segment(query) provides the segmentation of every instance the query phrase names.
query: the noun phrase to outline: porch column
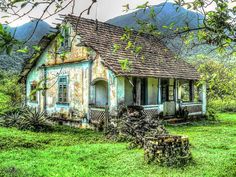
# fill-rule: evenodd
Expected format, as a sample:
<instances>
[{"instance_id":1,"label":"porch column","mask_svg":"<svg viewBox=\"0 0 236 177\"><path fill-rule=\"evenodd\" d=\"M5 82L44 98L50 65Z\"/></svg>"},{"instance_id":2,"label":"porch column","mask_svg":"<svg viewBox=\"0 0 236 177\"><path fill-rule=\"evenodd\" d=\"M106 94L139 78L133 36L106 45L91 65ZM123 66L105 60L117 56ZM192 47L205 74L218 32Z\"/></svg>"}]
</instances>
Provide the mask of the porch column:
<instances>
[{"instance_id":1,"label":"porch column","mask_svg":"<svg viewBox=\"0 0 236 177\"><path fill-rule=\"evenodd\" d=\"M202 86L202 94L201 92L202 96L201 94L202 100L202 114L205 115L206 113L207 102L206 93L206 84L205 82Z\"/></svg>"},{"instance_id":2,"label":"porch column","mask_svg":"<svg viewBox=\"0 0 236 177\"><path fill-rule=\"evenodd\" d=\"M137 105L141 105L141 79L139 78L137 78L136 83L136 103Z\"/></svg>"},{"instance_id":3,"label":"porch column","mask_svg":"<svg viewBox=\"0 0 236 177\"><path fill-rule=\"evenodd\" d=\"M175 98L174 99L176 103L178 100L178 90L179 82L176 78L175 80L174 83L175 81L174 88L175 86L174 95Z\"/></svg>"},{"instance_id":4,"label":"porch column","mask_svg":"<svg viewBox=\"0 0 236 177\"><path fill-rule=\"evenodd\" d=\"M189 82L189 98L190 102L194 102L194 82L195 81L191 80Z\"/></svg>"},{"instance_id":5,"label":"porch column","mask_svg":"<svg viewBox=\"0 0 236 177\"><path fill-rule=\"evenodd\" d=\"M158 82L158 98L157 103L160 104L161 104L161 79L159 77Z\"/></svg>"}]
</instances>

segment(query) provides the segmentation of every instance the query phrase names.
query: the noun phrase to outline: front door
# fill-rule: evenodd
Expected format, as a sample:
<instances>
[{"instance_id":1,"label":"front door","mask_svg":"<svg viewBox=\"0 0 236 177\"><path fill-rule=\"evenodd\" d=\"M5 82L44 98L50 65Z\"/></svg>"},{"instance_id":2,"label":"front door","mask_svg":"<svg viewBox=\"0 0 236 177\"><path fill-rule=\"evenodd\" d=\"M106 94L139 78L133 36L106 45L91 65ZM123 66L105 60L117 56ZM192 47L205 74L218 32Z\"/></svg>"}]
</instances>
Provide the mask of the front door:
<instances>
[{"instance_id":1,"label":"front door","mask_svg":"<svg viewBox=\"0 0 236 177\"><path fill-rule=\"evenodd\" d=\"M176 112L176 104L174 98L174 87L175 89L174 79L167 79L165 80L161 80L161 95L163 106L163 115L166 116L174 116Z\"/></svg>"}]
</instances>

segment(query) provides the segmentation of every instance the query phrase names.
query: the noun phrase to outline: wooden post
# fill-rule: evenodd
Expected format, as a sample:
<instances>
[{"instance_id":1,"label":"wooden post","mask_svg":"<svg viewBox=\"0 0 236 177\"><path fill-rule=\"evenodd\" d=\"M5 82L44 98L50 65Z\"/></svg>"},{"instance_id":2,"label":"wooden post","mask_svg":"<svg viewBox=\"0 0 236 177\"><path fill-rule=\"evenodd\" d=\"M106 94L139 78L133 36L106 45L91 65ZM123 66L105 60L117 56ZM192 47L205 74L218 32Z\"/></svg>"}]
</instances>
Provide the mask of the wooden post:
<instances>
[{"instance_id":1,"label":"wooden post","mask_svg":"<svg viewBox=\"0 0 236 177\"><path fill-rule=\"evenodd\" d=\"M107 131L108 125L109 121L108 123L109 119L109 107L107 104L105 107L105 114L104 127L104 133L108 132Z\"/></svg>"},{"instance_id":2,"label":"wooden post","mask_svg":"<svg viewBox=\"0 0 236 177\"><path fill-rule=\"evenodd\" d=\"M189 89L190 87L189 92L189 96L190 100L189 98L190 102L194 102L194 81L192 80L190 81L189 82Z\"/></svg>"},{"instance_id":3,"label":"wooden post","mask_svg":"<svg viewBox=\"0 0 236 177\"><path fill-rule=\"evenodd\" d=\"M136 103L137 105L141 105L141 79L139 78L137 78L136 83Z\"/></svg>"},{"instance_id":4,"label":"wooden post","mask_svg":"<svg viewBox=\"0 0 236 177\"><path fill-rule=\"evenodd\" d=\"M207 102L206 93L206 84L205 82L202 86L202 114L205 115L206 113Z\"/></svg>"},{"instance_id":5,"label":"wooden post","mask_svg":"<svg viewBox=\"0 0 236 177\"><path fill-rule=\"evenodd\" d=\"M174 79L174 102L176 103L178 99L177 98L177 81L178 80Z\"/></svg>"},{"instance_id":6,"label":"wooden post","mask_svg":"<svg viewBox=\"0 0 236 177\"><path fill-rule=\"evenodd\" d=\"M159 77L158 82L158 102L156 103L161 104L161 79Z\"/></svg>"}]
</instances>

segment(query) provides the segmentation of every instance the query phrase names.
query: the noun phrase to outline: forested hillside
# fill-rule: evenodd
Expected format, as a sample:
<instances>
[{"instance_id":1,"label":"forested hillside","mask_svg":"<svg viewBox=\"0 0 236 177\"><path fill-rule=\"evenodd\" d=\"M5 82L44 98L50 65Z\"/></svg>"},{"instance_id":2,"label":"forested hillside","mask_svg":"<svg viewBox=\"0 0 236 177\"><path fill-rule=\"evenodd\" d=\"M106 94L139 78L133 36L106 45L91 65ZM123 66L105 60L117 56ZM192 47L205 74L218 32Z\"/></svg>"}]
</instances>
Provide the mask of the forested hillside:
<instances>
[{"instance_id":1,"label":"forested hillside","mask_svg":"<svg viewBox=\"0 0 236 177\"><path fill-rule=\"evenodd\" d=\"M30 49L33 45L37 45L37 44L42 37L50 31L50 25L43 21L40 21L35 31L35 32L34 31L37 21L31 21L21 26L10 28L11 33L14 34L15 32L15 38L21 41L25 41L29 39L30 38L26 45ZM2 53L0 55L0 69L11 71L18 72L20 71L25 60L26 61L32 53L32 50L30 50L30 52L25 54L14 51L12 55L10 56L6 54ZM35 34L31 37L30 37L33 32Z\"/></svg>"}]
</instances>

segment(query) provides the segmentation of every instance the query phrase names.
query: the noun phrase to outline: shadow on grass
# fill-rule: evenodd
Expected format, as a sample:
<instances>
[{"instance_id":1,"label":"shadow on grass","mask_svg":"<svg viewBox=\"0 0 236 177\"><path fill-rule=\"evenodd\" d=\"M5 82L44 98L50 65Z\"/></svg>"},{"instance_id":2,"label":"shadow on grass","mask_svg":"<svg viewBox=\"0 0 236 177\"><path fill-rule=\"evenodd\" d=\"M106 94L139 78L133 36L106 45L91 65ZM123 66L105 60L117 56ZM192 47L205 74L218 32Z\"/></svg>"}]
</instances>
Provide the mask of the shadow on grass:
<instances>
[{"instance_id":1,"label":"shadow on grass","mask_svg":"<svg viewBox=\"0 0 236 177\"><path fill-rule=\"evenodd\" d=\"M32 149L30 148L37 149L41 149L45 147L45 145L50 143L50 140L46 139L42 140L29 140L24 138L18 137L8 136L10 137L0 137L0 151L2 150L6 150L18 148L23 148Z\"/></svg>"}]
</instances>

